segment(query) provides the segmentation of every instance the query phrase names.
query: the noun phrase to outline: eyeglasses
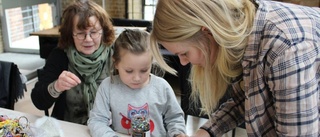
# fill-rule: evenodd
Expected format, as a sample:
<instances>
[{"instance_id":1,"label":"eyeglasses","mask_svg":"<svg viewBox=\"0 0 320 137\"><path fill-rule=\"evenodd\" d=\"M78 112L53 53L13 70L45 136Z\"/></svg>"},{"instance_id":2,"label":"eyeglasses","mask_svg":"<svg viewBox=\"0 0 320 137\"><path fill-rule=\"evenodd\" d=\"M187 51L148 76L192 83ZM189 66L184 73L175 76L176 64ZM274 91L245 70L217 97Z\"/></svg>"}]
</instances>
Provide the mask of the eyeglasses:
<instances>
[{"instance_id":1,"label":"eyeglasses","mask_svg":"<svg viewBox=\"0 0 320 137\"><path fill-rule=\"evenodd\" d=\"M98 38L102 33L100 32L91 32L87 33L79 33L72 35L75 36L77 39L82 40L86 39L86 36L89 35L90 35L91 38L94 39Z\"/></svg>"}]
</instances>

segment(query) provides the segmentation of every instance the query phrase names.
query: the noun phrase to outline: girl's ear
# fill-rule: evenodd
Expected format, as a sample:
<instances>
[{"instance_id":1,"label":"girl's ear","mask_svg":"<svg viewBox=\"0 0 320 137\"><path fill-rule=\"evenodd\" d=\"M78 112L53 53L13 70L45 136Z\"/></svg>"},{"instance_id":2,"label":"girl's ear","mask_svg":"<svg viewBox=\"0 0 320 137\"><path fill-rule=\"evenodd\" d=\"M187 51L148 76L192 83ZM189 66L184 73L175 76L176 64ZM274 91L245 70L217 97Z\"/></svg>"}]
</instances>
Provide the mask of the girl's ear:
<instances>
[{"instance_id":1,"label":"girl's ear","mask_svg":"<svg viewBox=\"0 0 320 137\"><path fill-rule=\"evenodd\" d=\"M114 68L114 69L118 69L117 63L116 65L115 62L114 64L115 60L113 57L112 60Z\"/></svg>"}]
</instances>

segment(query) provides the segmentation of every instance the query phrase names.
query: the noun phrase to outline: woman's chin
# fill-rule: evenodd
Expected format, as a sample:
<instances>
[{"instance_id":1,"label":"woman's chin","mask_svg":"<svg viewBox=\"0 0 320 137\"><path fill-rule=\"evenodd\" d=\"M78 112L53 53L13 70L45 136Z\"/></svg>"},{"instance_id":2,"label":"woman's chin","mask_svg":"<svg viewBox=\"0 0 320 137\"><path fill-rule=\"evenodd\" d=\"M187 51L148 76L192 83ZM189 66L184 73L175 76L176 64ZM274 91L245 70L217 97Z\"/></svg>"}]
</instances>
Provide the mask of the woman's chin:
<instances>
[{"instance_id":1,"label":"woman's chin","mask_svg":"<svg viewBox=\"0 0 320 137\"><path fill-rule=\"evenodd\" d=\"M85 55L89 55L93 54L95 50L91 49L93 50L89 49L91 50L85 49L87 50L83 50L81 53Z\"/></svg>"}]
</instances>

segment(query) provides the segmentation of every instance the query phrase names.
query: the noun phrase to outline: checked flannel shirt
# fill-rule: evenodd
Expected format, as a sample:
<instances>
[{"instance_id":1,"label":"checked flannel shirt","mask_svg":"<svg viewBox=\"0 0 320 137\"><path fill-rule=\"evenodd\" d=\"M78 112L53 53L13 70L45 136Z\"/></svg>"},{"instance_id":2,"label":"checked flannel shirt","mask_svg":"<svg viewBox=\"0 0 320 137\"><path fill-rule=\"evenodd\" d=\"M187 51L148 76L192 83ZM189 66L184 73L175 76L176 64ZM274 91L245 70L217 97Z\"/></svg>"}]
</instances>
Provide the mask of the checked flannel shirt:
<instances>
[{"instance_id":1,"label":"checked flannel shirt","mask_svg":"<svg viewBox=\"0 0 320 137\"><path fill-rule=\"evenodd\" d=\"M234 128L241 123L245 121L247 136L268 136L272 137L277 136L320 136L320 123L319 119L320 109L319 93L320 67L320 9L272 1L265 1L261 0L259 3L254 23L254 29L249 37L249 41L242 61L243 71L242 77L233 83L232 99L222 105L216 112L211 115L214 117L201 127L201 129L207 130L211 136L219 136Z\"/></svg>"}]
</instances>

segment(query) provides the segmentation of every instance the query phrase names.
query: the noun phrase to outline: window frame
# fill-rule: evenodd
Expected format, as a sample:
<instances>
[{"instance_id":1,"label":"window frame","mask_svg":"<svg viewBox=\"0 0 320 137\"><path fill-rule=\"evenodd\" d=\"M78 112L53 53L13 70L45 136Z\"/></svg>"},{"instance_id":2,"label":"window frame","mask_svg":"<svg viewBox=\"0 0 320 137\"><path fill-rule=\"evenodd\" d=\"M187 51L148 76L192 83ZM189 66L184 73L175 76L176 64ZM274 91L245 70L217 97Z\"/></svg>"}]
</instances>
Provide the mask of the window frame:
<instances>
[{"instance_id":1,"label":"window frame","mask_svg":"<svg viewBox=\"0 0 320 137\"><path fill-rule=\"evenodd\" d=\"M152 20L155 12L156 5L158 1L159 0L143 0L139 1L135 0L126 0L125 7L125 15L127 19L137 19L148 20ZM146 13L146 8L149 8L153 10L151 14L152 14L151 16L149 15L150 13L148 10ZM139 7L138 8L138 9L135 8ZM139 5L136 5L137 4Z\"/></svg>"},{"instance_id":2,"label":"window frame","mask_svg":"<svg viewBox=\"0 0 320 137\"><path fill-rule=\"evenodd\" d=\"M0 11L2 15L1 19L2 21L2 30L3 44L4 52L32 53L39 53L39 49L19 48L17 48L11 47L10 30L9 31L10 24L7 24L9 18L6 17L6 10L9 9L23 7L32 7L32 6L45 3L54 4L56 9L54 11L56 16L54 18L56 22L56 24L59 24L60 18L60 9L61 5L60 4L60 0L31 0L33 1L27 0L13 0L15 1L9 0L4 0L0 1ZM30 33L32 32L27 32Z\"/></svg>"}]
</instances>

